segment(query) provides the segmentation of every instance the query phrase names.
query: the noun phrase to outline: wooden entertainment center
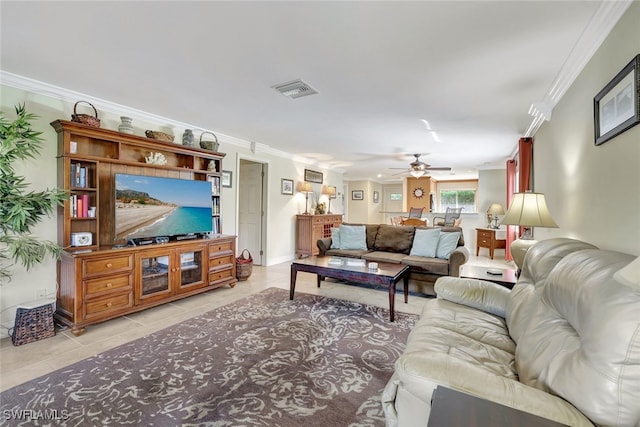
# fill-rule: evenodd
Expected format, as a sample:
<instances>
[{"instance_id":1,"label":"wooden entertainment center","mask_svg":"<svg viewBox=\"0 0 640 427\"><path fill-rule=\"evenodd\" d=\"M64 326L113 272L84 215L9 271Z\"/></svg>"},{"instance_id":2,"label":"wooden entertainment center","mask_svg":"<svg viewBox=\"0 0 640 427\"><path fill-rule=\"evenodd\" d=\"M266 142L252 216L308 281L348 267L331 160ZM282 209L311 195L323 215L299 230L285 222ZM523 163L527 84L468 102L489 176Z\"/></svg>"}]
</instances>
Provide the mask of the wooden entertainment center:
<instances>
[{"instance_id":1,"label":"wooden entertainment center","mask_svg":"<svg viewBox=\"0 0 640 427\"><path fill-rule=\"evenodd\" d=\"M51 123L58 134L58 186L68 191L71 197L58 211L58 243L66 249L58 265L58 289L55 319L69 327L74 335L81 335L89 325L227 285L234 286L236 282L235 249L235 236L219 234L221 225L220 198L222 160L225 154L151 139L68 121L58 120ZM183 240L162 241L150 239L141 245L132 246L115 238L115 173L209 181L212 185L213 227L215 232L208 237L188 236ZM167 164L148 163L145 159L151 153L162 153Z\"/></svg>"}]
</instances>

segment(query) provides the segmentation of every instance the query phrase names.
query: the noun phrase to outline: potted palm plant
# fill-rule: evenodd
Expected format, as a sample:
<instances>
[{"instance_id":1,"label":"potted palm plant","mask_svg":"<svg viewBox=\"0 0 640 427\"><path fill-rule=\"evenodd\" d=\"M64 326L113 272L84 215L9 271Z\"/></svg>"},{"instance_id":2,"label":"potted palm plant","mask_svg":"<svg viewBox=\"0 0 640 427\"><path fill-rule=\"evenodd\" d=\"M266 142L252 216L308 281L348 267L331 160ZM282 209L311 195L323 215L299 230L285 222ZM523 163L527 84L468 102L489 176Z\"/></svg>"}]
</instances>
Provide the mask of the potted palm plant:
<instances>
[{"instance_id":1,"label":"potted palm plant","mask_svg":"<svg viewBox=\"0 0 640 427\"><path fill-rule=\"evenodd\" d=\"M57 188L40 191L31 191L24 177L17 174L14 167L17 161L34 158L39 154L42 144L41 132L33 131L30 122L38 117L28 112L23 104L15 107L16 117L12 122L0 111L0 138L1 142L0 153L0 284L11 279L13 265L20 264L28 270L35 265L41 262L48 256L59 256L63 248L53 242L39 239L31 233L31 228L39 222L44 215L51 215L57 206L62 204L67 197L65 192Z\"/></svg>"}]
</instances>

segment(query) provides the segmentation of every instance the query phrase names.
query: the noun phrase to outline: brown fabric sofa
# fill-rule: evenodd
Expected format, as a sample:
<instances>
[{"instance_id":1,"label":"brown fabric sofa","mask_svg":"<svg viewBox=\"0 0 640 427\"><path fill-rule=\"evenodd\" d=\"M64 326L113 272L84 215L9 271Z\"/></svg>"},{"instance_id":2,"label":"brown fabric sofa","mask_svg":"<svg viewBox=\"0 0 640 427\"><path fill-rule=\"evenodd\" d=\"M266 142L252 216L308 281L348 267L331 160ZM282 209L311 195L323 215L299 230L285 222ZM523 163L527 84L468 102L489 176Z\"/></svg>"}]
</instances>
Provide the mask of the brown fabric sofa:
<instances>
[{"instance_id":1,"label":"brown fabric sofa","mask_svg":"<svg viewBox=\"0 0 640 427\"><path fill-rule=\"evenodd\" d=\"M459 277L460 267L469 260L469 251L464 246L464 239L461 227L428 227L396 226L384 224L344 224L348 225L365 225L367 250L353 250L331 249L331 237L317 240L320 256L336 256L367 259L367 261L378 262L403 263L410 266L409 290L415 292L435 297L434 284L439 277L446 276ZM419 256L410 256L415 230L418 228L427 229L440 228L441 232L461 232L457 248L450 254L449 259L434 258Z\"/></svg>"}]
</instances>

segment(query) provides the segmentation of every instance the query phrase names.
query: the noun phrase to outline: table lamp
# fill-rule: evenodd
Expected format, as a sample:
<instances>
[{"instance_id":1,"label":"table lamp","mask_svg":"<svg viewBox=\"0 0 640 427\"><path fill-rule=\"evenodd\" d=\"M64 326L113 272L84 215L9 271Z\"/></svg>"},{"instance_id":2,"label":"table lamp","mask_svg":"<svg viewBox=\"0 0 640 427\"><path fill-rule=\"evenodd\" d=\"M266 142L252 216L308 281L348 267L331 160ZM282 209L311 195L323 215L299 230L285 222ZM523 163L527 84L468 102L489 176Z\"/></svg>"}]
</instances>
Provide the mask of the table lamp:
<instances>
[{"instance_id":1,"label":"table lamp","mask_svg":"<svg viewBox=\"0 0 640 427\"><path fill-rule=\"evenodd\" d=\"M301 182L298 187L298 191L304 193L305 193L305 210L304 215L309 215L308 208L308 201L309 193L313 193L313 189L311 184L312 183L304 181L306 182Z\"/></svg>"},{"instance_id":2,"label":"table lamp","mask_svg":"<svg viewBox=\"0 0 640 427\"><path fill-rule=\"evenodd\" d=\"M322 193L326 195L328 195L328 205L327 214L331 214L332 213L330 209L331 198L336 195L336 187L332 186L325 186L323 189Z\"/></svg>"},{"instance_id":3,"label":"table lamp","mask_svg":"<svg viewBox=\"0 0 640 427\"><path fill-rule=\"evenodd\" d=\"M490 218L490 227L494 229L498 229L499 228L498 219L498 215L504 215L505 213L504 209L502 205L498 203L494 203L492 204L491 204L487 212Z\"/></svg>"},{"instance_id":4,"label":"table lamp","mask_svg":"<svg viewBox=\"0 0 640 427\"><path fill-rule=\"evenodd\" d=\"M523 193L514 193L511 203L500 224L513 225L524 227L524 234L513 242L510 247L510 251L514 261L519 270L521 270L524 260L525 255L529 248L537 242L532 236L532 227L540 227L557 228L558 226L553 219L547 207L545 197L542 193L525 192Z\"/></svg>"}]
</instances>

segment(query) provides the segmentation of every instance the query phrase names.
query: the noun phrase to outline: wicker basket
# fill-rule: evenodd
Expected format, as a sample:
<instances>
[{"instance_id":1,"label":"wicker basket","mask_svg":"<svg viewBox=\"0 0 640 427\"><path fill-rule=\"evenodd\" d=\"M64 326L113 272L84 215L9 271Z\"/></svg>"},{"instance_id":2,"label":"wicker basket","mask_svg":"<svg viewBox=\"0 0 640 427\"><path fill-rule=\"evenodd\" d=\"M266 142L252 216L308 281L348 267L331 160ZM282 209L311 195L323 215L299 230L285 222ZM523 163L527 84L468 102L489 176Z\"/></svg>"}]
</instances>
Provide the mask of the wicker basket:
<instances>
[{"instance_id":1,"label":"wicker basket","mask_svg":"<svg viewBox=\"0 0 640 427\"><path fill-rule=\"evenodd\" d=\"M250 276L252 272L253 261L252 257L250 253L247 249L244 249L239 257L236 258L236 276L239 281L243 281L247 280ZM245 251L249 255L245 257Z\"/></svg>"},{"instance_id":2,"label":"wicker basket","mask_svg":"<svg viewBox=\"0 0 640 427\"><path fill-rule=\"evenodd\" d=\"M172 135L162 132L158 131L146 130L145 133L146 137L149 138L165 142L173 142L174 140L174 135Z\"/></svg>"},{"instance_id":3,"label":"wicker basket","mask_svg":"<svg viewBox=\"0 0 640 427\"><path fill-rule=\"evenodd\" d=\"M201 148L214 151L216 153L219 147L219 143L217 137L214 133L206 131L200 135L200 137L199 144ZM209 134L213 136L215 140L216 141L209 141L207 140L203 141L202 137L206 134Z\"/></svg>"},{"instance_id":4,"label":"wicker basket","mask_svg":"<svg viewBox=\"0 0 640 427\"><path fill-rule=\"evenodd\" d=\"M11 334L12 343L17 346L29 343L53 336L55 335L55 329L53 319L53 311L52 304L47 304L33 308L18 307L16 313L15 324Z\"/></svg>"},{"instance_id":5,"label":"wicker basket","mask_svg":"<svg viewBox=\"0 0 640 427\"><path fill-rule=\"evenodd\" d=\"M79 101L74 104L74 109L73 113L71 117L71 121L80 123L95 127L100 127L100 121L98 118L98 114L96 108L90 103L86 101ZM77 105L82 102L89 105L93 108L95 116L93 116L86 114L77 114L76 109Z\"/></svg>"}]
</instances>

